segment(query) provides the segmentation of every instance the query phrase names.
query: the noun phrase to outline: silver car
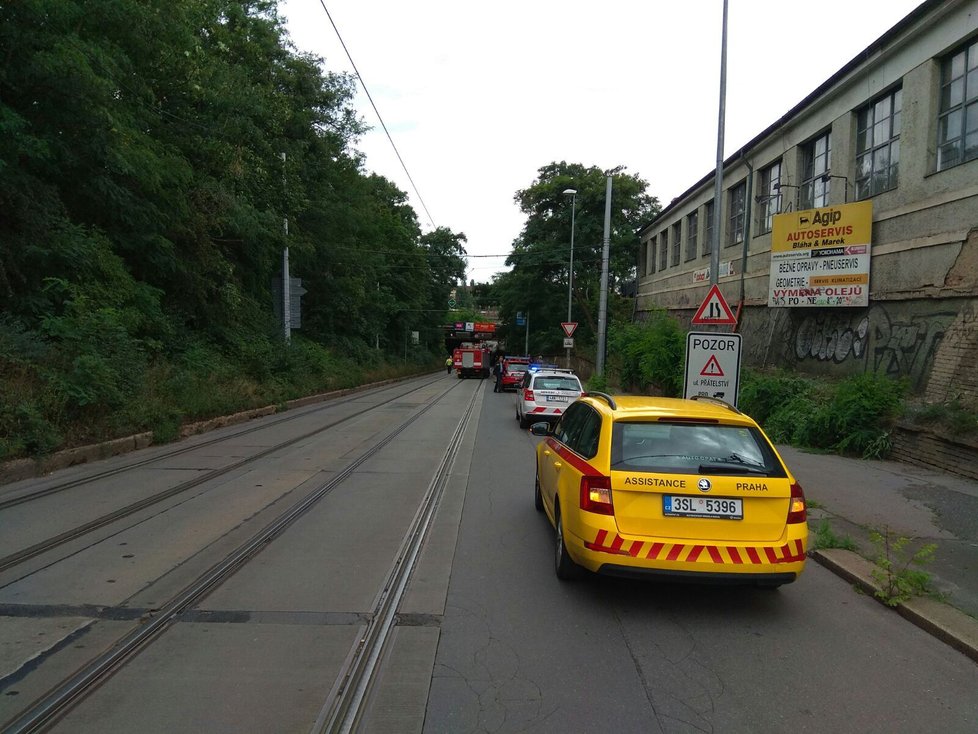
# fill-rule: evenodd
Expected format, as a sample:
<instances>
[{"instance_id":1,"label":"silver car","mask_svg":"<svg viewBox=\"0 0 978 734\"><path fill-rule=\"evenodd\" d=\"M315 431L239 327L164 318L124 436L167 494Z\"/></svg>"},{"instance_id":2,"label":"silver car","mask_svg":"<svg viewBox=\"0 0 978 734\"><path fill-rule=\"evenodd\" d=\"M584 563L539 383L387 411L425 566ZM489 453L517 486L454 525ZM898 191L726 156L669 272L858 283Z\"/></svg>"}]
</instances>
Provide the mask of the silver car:
<instances>
[{"instance_id":1,"label":"silver car","mask_svg":"<svg viewBox=\"0 0 978 734\"><path fill-rule=\"evenodd\" d=\"M517 389L516 404L516 416L521 428L527 428L533 423L542 421L555 422L562 416L567 407L583 394L583 390L579 379L570 369L548 368L528 371Z\"/></svg>"}]
</instances>

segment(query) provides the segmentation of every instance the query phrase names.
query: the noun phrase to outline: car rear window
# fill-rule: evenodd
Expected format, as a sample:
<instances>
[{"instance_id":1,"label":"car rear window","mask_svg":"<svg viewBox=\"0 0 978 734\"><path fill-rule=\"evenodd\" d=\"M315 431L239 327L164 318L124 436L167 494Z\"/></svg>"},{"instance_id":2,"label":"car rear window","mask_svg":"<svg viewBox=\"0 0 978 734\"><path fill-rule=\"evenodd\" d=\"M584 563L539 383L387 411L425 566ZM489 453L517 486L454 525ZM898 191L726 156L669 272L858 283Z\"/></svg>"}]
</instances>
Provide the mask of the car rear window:
<instances>
[{"instance_id":1,"label":"car rear window","mask_svg":"<svg viewBox=\"0 0 978 734\"><path fill-rule=\"evenodd\" d=\"M575 377L555 376L538 376L534 384L533 389L540 390L558 390L581 391L580 384Z\"/></svg>"},{"instance_id":2,"label":"car rear window","mask_svg":"<svg viewBox=\"0 0 978 734\"><path fill-rule=\"evenodd\" d=\"M750 475L774 477L786 477L784 468L766 439L757 428L708 423L615 422L612 434L611 468L615 470L657 473Z\"/></svg>"},{"instance_id":3,"label":"car rear window","mask_svg":"<svg viewBox=\"0 0 978 734\"><path fill-rule=\"evenodd\" d=\"M511 363L506 365L507 371L515 373L518 372L524 372L528 369L528 365L525 363Z\"/></svg>"}]
</instances>

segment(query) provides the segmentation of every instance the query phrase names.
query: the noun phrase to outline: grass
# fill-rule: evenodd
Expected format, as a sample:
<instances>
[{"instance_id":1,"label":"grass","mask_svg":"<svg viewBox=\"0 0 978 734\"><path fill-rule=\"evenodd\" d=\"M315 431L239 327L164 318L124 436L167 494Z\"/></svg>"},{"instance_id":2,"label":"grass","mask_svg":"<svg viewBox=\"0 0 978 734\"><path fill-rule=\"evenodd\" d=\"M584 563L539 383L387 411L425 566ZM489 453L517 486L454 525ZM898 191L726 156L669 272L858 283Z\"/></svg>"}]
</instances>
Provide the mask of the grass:
<instances>
[{"instance_id":1,"label":"grass","mask_svg":"<svg viewBox=\"0 0 978 734\"><path fill-rule=\"evenodd\" d=\"M833 530L828 520L823 518L819 523L815 530L814 547L819 550L830 549L842 549L857 552L859 549L855 542L848 536L838 536Z\"/></svg>"}]
</instances>

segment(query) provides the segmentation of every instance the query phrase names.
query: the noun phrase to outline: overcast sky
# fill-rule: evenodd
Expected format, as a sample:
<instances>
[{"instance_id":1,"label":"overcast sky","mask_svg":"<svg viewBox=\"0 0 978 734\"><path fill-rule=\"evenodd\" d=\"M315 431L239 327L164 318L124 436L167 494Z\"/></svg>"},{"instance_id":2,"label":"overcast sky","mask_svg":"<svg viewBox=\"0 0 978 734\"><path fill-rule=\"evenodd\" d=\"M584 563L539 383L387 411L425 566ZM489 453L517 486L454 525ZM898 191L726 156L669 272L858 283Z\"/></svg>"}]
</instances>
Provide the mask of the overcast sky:
<instances>
[{"instance_id":1,"label":"overcast sky","mask_svg":"<svg viewBox=\"0 0 978 734\"><path fill-rule=\"evenodd\" d=\"M371 130L355 146L366 155L366 168L388 178L408 194L425 232L439 225L468 236L469 278L484 283L500 270L525 221L514 201L515 192L532 184L540 167L560 160L606 169L620 165L649 182L649 192L665 205L715 168L720 78L722 0L499 0L493 3L443 0L279 0L296 49L323 57L327 71L354 71L322 5L326 6L388 129L415 185L408 179L361 86L354 105ZM725 156L739 149L919 5L921 0L729 0Z\"/></svg>"}]
</instances>

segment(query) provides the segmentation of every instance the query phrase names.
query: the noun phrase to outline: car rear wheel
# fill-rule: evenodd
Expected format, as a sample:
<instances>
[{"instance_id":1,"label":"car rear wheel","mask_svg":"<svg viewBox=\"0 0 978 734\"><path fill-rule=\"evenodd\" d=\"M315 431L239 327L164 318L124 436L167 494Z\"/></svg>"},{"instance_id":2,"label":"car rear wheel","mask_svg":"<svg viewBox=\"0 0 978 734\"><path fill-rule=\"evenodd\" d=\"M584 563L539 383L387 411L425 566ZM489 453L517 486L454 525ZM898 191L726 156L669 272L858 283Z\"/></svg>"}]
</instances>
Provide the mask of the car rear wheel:
<instances>
[{"instance_id":1,"label":"car rear wheel","mask_svg":"<svg viewBox=\"0 0 978 734\"><path fill-rule=\"evenodd\" d=\"M562 522L559 505L555 509L556 515L555 568L556 576L561 580L567 581L576 579L580 577L582 569L571 559L566 550L563 538L564 538Z\"/></svg>"},{"instance_id":2,"label":"car rear wheel","mask_svg":"<svg viewBox=\"0 0 978 734\"><path fill-rule=\"evenodd\" d=\"M538 472L536 473L535 480L535 498L535 507L537 511L542 512L544 508L540 486Z\"/></svg>"}]
</instances>

